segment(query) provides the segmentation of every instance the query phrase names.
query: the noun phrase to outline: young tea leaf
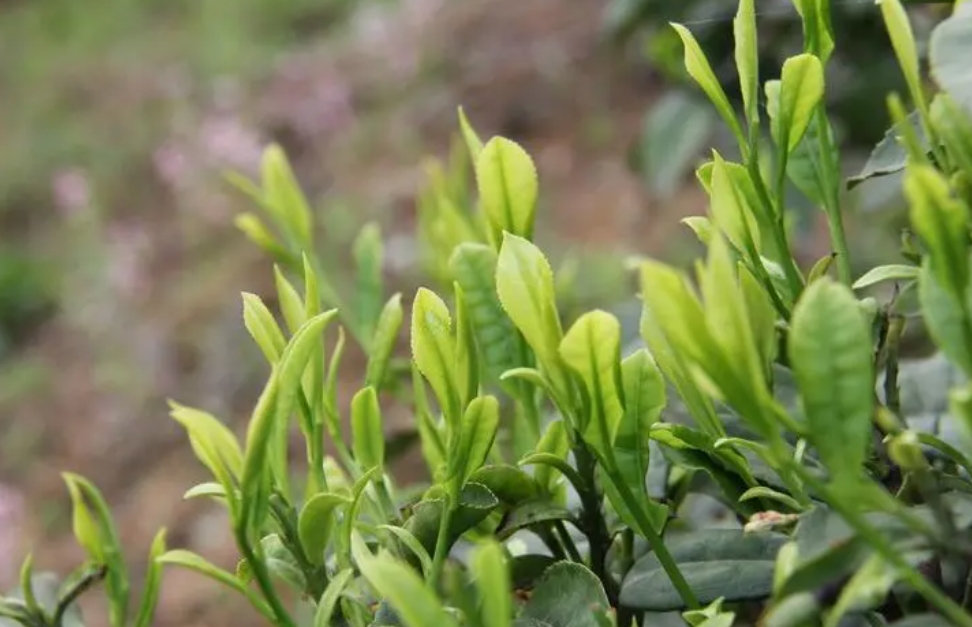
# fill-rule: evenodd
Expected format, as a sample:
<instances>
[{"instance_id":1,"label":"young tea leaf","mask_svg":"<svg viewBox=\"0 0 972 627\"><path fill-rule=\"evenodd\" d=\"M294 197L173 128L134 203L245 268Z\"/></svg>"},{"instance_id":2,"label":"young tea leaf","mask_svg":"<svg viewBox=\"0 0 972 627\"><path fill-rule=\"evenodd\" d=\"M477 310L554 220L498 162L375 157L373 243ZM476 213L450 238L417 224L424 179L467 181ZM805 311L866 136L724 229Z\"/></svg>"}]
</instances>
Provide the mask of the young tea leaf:
<instances>
[{"instance_id":1,"label":"young tea leaf","mask_svg":"<svg viewBox=\"0 0 972 627\"><path fill-rule=\"evenodd\" d=\"M470 157L473 163L477 161L479 156L483 149L483 144L476 132L470 123L465 113L464 109L460 106L458 110L459 123L462 136L467 148Z\"/></svg>"},{"instance_id":2,"label":"young tea leaf","mask_svg":"<svg viewBox=\"0 0 972 627\"><path fill-rule=\"evenodd\" d=\"M712 102L720 115L730 128L741 145L746 143L745 136L729 101L698 42L688 29L681 24L671 23L684 45L684 61L687 72L703 90Z\"/></svg>"},{"instance_id":3,"label":"young tea leaf","mask_svg":"<svg viewBox=\"0 0 972 627\"><path fill-rule=\"evenodd\" d=\"M852 288L856 290L866 288L882 282L892 280L896 281L905 280L914 280L918 278L920 271L920 267L900 264L890 264L873 268L854 282Z\"/></svg>"},{"instance_id":4,"label":"young tea leaf","mask_svg":"<svg viewBox=\"0 0 972 627\"><path fill-rule=\"evenodd\" d=\"M260 348L269 363L276 364L287 343L272 314L260 298L254 294L243 293L245 327Z\"/></svg>"},{"instance_id":5,"label":"young tea leaf","mask_svg":"<svg viewBox=\"0 0 972 627\"><path fill-rule=\"evenodd\" d=\"M472 556L471 568L479 594L483 627L510 627L512 614L511 589L510 573L503 546L490 539L476 548Z\"/></svg>"},{"instance_id":6,"label":"young tea leaf","mask_svg":"<svg viewBox=\"0 0 972 627\"><path fill-rule=\"evenodd\" d=\"M775 141L781 150L792 152L803 137L810 123L815 110L823 96L824 90L823 66L818 58L811 54L804 53L788 59L783 64L779 90L779 111L773 128Z\"/></svg>"},{"instance_id":7,"label":"young tea leaf","mask_svg":"<svg viewBox=\"0 0 972 627\"><path fill-rule=\"evenodd\" d=\"M456 450L450 454L451 477L455 478L461 486L471 474L482 466L487 457L495 439L499 422L499 404L494 396L484 396L473 399L469 404L461 420Z\"/></svg>"},{"instance_id":8,"label":"young tea leaf","mask_svg":"<svg viewBox=\"0 0 972 627\"><path fill-rule=\"evenodd\" d=\"M465 407L479 392L480 379L479 374L478 352L464 292L458 283L454 283L456 318L456 358L455 369L460 397L460 406Z\"/></svg>"},{"instance_id":9,"label":"young tea leaf","mask_svg":"<svg viewBox=\"0 0 972 627\"><path fill-rule=\"evenodd\" d=\"M565 363L580 377L591 401L591 415L582 419L579 427L586 442L601 454L608 454L613 445L624 412L620 360L620 324L614 316L604 311L596 310L580 317L565 335L560 347L560 353Z\"/></svg>"},{"instance_id":10,"label":"young tea leaf","mask_svg":"<svg viewBox=\"0 0 972 627\"><path fill-rule=\"evenodd\" d=\"M264 201L282 227L302 250L312 249L311 221L311 210L282 149L276 145L272 145L265 150L261 164Z\"/></svg>"},{"instance_id":11,"label":"young tea leaf","mask_svg":"<svg viewBox=\"0 0 972 627\"><path fill-rule=\"evenodd\" d=\"M346 568L341 571L331 579L317 603L317 607L314 617L313 627L331 627L332 623L331 618L344 591L353 580L354 571L350 568Z\"/></svg>"},{"instance_id":12,"label":"young tea leaf","mask_svg":"<svg viewBox=\"0 0 972 627\"><path fill-rule=\"evenodd\" d=\"M153 621L160 591L162 565L157 559L166 552L166 529L161 529L155 536L150 549L141 599L136 617L131 627L150 627Z\"/></svg>"},{"instance_id":13,"label":"young tea leaf","mask_svg":"<svg viewBox=\"0 0 972 627\"><path fill-rule=\"evenodd\" d=\"M278 299L288 330L292 333L306 320L304 309L304 304L296 290L291 283L287 280L279 266L275 265L274 270L275 283Z\"/></svg>"},{"instance_id":14,"label":"young tea leaf","mask_svg":"<svg viewBox=\"0 0 972 627\"><path fill-rule=\"evenodd\" d=\"M316 565L324 564L325 554L335 522L335 514L339 508L347 505L351 502L346 496L332 493L322 493L314 496L306 502L300 512L298 519L298 533L301 544L309 560Z\"/></svg>"},{"instance_id":15,"label":"young tea leaf","mask_svg":"<svg viewBox=\"0 0 972 627\"><path fill-rule=\"evenodd\" d=\"M907 14L899 0L882 0L879 4L891 42L915 105L921 113L922 118L927 118L928 111L920 71L918 54L914 37Z\"/></svg>"},{"instance_id":16,"label":"young tea leaf","mask_svg":"<svg viewBox=\"0 0 972 627\"><path fill-rule=\"evenodd\" d=\"M273 613L266 604L255 592L251 590L239 579L232 574L216 566L196 553L181 549L173 549L164 553L157 558L157 562L164 565L169 564L180 566L197 572L226 586L238 592L250 601L253 606L268 620L272 622L276 619Z\"/></svg>"},{"instance_id":17,"label":"young tea leaf","mask_svg":"<svg viewBox=\"0 0 972 627\"><path fill-rule=\"evenodd\" d=\"M528 239L532 239L538 192L538 183L535 165L527 152L513 141L495 136L483 148L476 159L475 167L481 206L489 225L492 244L497 248L502 244L504 231Z\"/></svg>"},{"instance_id":18,"label":"young tea leaf","mask_svg":"<svg viewBox=\"0 0 972 627\"><path fill-rule=\"evenodd\" d=\"M385 441L383 432L381 411L375 389L369 386L362 389L353 398L351 404L352 445L355 460L359 463L361 468L383 467L384 461L384 453Z\"/></svg>"},{"instance_id":19,"label":"young tea leaf","mask_svg":"<svg viewBox=\"0 0 972 627\"><path fill-rule=\"evenodd\" d=\"M794 310L789 338L789 356L800 391L808 425L808 436L816 448L821 459L836 481L854 482L861 471L869 445L873 407L873 369L871 335L851 290L826 277L808 286Z\"/></svg>"},{"instance_id":20,"label":"young tea leaf","mask_svg":"<svg viewBox=\"0 0 972 627\"><path fill-rule=\"evenodd\" d=\"M456 357L455 341L452 335L452 320L446 304L434 292L421 287L417 292L412 311L411 326L411 343L412 357L418 369L430 384L448 421L452 423L458 420L461 410L459 402L459 388L455 371Z\"/></svg>"},{"instance_id":21,"label":"young tea leaf","mask_svg":"<svg viewBox=\"0 0 972 627\"><path fill-rule=\"evenodd\" d=\"M386 303L379 316L371 343L371 347L365 379L366 385L373 386L376 390L381 389L386 377L389 362L396 345L404 317L400 294L396 293Z\"/></svg>"},{"instance_id":22,"label":"young tea leaf","mask_svg":"<svg viewBox=\"0 0 972 627\"><path fill-rule=\"evenodd\" d=\"M370 341L373 336L382 307L383 289L382 269L384 261L384 252L380 230L377 224L372 222L365 225L358 234L353 246L353 253L357 267L357 282L355 295L356 315L361 336L367 344L366 348L369 354L372 348Z\"/></svg>"},{"instance_id":23,"label":"young tea leaf","mask_svg":"<svg viewBox=\"0 0 972 627\"><path fill-rule=\"evenodd\" d=\"M805 50L820 58L825 65L834 49L834 41L831 23L830 10L830 2L826 0L795 0L794 5L802 20L803 25L804 45Z\"/></svg>"},{"instance_id":24,"label":"young tea leaf","mask_svg":"<svg viewBox=\"0 0 972 627\"><path fill-rule=\"evenodd\" d=\"M758 87L759 83L757 34L755 17L754 0L741 0L733 23L735 46L735 60L739 77L746 118L750 124L758 124Z\"/></svg>"},{"instance_id":25,"label":"young tea leaf","mask_svg":"<svg viewBox=\"0 0 972 627\"><path fill-rule=\"evenodd\" d=\"M620 474L636 497L648 501L646 482L650 458L648 431L666 405L666 386L660 370L649 352L644 349L640 349L622 361L621 368L625 403L624 412L614 444L614 453Z\"/></svg>"}]
</instances>

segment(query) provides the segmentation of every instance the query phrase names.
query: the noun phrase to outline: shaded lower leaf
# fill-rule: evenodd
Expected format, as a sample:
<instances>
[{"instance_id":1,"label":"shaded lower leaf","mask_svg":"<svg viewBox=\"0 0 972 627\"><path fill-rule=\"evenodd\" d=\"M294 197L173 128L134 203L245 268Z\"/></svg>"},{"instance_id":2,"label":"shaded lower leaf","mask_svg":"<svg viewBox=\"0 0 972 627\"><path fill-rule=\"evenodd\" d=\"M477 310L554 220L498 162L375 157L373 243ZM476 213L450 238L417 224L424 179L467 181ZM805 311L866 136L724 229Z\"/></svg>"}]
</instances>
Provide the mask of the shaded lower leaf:
<instances>
[{"instance_id":1,"label":"shaded lower leaf","mask_svg":"<svg viewBox=\"0 0 972 627\"><path fill-rule=\"evenodd\" d=\"M517 625L522 625L522 620L532 620L551 627L600 627L593 611L598 608L605 609L609 607L609 602L600 581L592 572L582 565L570 562L559 562L547 569L520 615Z\"/></svg>"},{"instance_id":2,"label":"shaded lower leaf","mask_svg":"<svg viewBox=\"0 0 972 627\"><path fill-rule=\"evenodd\" d=\"M497 532L497 536L503 539L507 538L517 531L539 523L557 521L572 520L571 513L565 508L550 501L542 500L524 502L510 512Z\"/></svg>"},{"instance_id":3,"label":"shaded lower leaf","mask_svg":"<svg viewBox=\"0 0 972 627\"><path fill-rule=\"evenodd\" d=\"M512 585L514 589L532 589L548 568L559 561L552 556L540 554L527 554L514 557L510 562L511 578Z\"/></svg>"},{"instance_id":4,"label":"shaded lower leaf","mask_svg":"<svg viewBox=\"0 0 972 627\"><path fill-rule=\"evenodd\" d=\"M482 522L499 504L498 498L487 487L469 481L460 492L458 507L452 518L448 536L449 547L464 533ZM420 502L414 506L412 515L404 525L405 529L412 533L429 553L433 553L439 528L439 522L444 510L444 498L430 498Z\"/></svg>"},{"instance_id":5,"label":"shaded lower leaf","mask_svg":"<svg viewBox=\"0 0 972 627\"><path fill-rule=\"evenodd\" d=\"M678 566L700 603L709 604L722 596L727 602L764 599L771 595L776 554L788 537L774 533L747 533L731 529L710 529L666 538L666 543ZM653 552L637 561L623 581L619 599L623 605L641 610L662 611L684 609L684 602Z\"/></svg>"},{"instance_id":6,"label":"shaded lower leaf","mask_svg":"<svg viewBox=\"0 0 972 627\"><path fill-rule=\"evenodd\" d=\"M540 487L536 480L528 474L516 467L508 465L489 465L481 467L470 475L468 480L485 486L502 502L508 506L512 506L537 497L540 492Z\"/></svg>"}]
</instances>

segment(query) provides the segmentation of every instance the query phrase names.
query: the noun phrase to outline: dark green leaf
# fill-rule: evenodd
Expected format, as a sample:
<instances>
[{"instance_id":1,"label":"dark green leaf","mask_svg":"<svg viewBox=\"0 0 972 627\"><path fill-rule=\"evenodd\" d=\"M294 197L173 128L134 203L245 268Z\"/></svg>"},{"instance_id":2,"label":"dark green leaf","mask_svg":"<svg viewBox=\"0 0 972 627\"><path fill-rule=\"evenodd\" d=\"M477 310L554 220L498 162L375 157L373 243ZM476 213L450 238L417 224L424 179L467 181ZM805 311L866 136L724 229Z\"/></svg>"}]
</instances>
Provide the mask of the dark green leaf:
<instances>
[{"instance_id":1,"label":"dark green leaf","mask_svg":"<svg viewBox=\"0 0 972 627\"><path fill-rule=\"evenodd\" d=\"M730 529L709 529L666 538L666 544L691 588L700 602L707 604L721 597L728 602L765 599L771 595L776 554L787 538L783 534L769 533L747 533ZM652 611L669 611L684 608L684 603L654 553L650 553L636 562L623 581L619 599L622 604L628 607Z\"/></svg>"},{"instance_id":2,"label":"dark green leaf","mask_svg":"<svg viewBox=\"0 0 972 627\"><path fill-rule=\"evenodd\" d=\"M520 503L537 497L540 490L537 480L518 468L507 465L487 465L479 468L470 475L468 480L485 486L502 502L509 506L514 506Z\"/></svg>"},{"instance_id":3,"label":"dark green leaf","mask_svg":"<svg viewBox=\"0 0 972 627\"><path fill-rule=\"evenodd\" d=\"M464 533L482 522L499 504L498 498L483 485L470 482L463 487L460 493L458 506L452 518L448 536L449 547ZM428 498L414 505L412 515L403 526L419 539L423 547L430 553L434 552L440 521L443 512L444 498Z\"/></svg>"},{"instance_id":4,"label":"dark green leaf","mask_svg":"<svg viewBox=\"0 0 972 627\"><path fill-rule=\"evenodd\" d=\"M531 619L552 627L599 627L594 610L610 608L609 602L600 581L592 572L582 565L569 562L560 562L548 568L534 590L533 594L520 615L520 619Z\"/></svg>"},{"instance_id":5,"label":"dark green leaf","mask_svg":"<svg viewBox=\"0 0 972 627\"><path fill-rule=\"evenodd\" d=\"M887 131L883 139L876 145L861 172L857 175L848 179L847 184L850 189L870 178L896 173L904 169L907 162L907 153L898 140L900 133L898 126L892 126ZM918 136L922 146L927 150L928 142L920 122L920 113L916 110L908 114L905 122L911 126L912 132Z\"/></svg>"},{"instance_id":6,"label":"dark green leaf","mask_svg":"<svg viewBox=\"0 0 972 627\"><path fill-rule=\"evenodd\" d=\"M972 38L972 6L967 3L957 4L953 14L941 23L932 31L928 50L930 69L933 78L941 88L948 92L953 99L968 112L972 112L972 71L968 59L968 43Z\"/></svg>"},{"instance_id":7,"label":"dark green leaf","mask_svg":"<svg viewBox=\"0 0 972 627\"><path fill-rule=\"evenodd\" d=\"M498 537L505 539L521 529L527 528L538 523L557 521L567 521L572 519L570 512L561 506L553 502L544 500L533 500L522 503L510 511L497 533Z\"/></svg>"}]
</instances>

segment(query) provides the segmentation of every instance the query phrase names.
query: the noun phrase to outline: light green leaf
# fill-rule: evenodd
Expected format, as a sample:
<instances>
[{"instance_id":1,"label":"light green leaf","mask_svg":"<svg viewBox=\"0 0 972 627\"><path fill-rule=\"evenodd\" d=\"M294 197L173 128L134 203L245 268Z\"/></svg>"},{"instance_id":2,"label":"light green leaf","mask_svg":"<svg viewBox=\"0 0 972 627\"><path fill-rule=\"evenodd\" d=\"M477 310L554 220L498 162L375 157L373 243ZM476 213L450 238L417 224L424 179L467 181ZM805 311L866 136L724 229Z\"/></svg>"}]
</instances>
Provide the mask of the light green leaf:
<instances>
[{"instance_id":1,"label":"light green leaf","mask_svg":"<svg viewBox=\"0 0 972 627\"><path fill-rule=\"evenodd\" d=\"M712 191L710 196L712 219L737 250L748 251L753 247L760 251L760 231L756 216L759 207L750 204L746 191L736 184L736 179L730 173L730 165L717 152L713 150Z\"/></svg>"},{"instance_id":2,"label":"light green leaf","mask_svg":"<svg viewBox=\"0 0 972 627\"><path fill-rule=\"evenodd\" d=\"M319 565L324 563L325 554L335 522L335 513L340 507L348 505L351 501L346 496L333 493L321 493L314 496L305 503L300 512L298 519L298 533L301 544L309 560L314 564Z\"/></svg>"},{"instance_id":3,"label":"light green leaf","mask_svg":"<svg viewBox=\"0 0 972 627\"><path fill-rule=\"evenodd\" d=\"M304 309L304 304L296 290L293 286L286 278L278 265L274 265L274 271L275 283L279 304L289 331L292 333L306 320Z\"/></svg>"},{"instance_id":4,"label":"light green leaf","mask_svg":"<svg viewBox=\"0 0 972 627\"><path fill-rule=\"evenodd\" d=\"M889 264L873 268L855 281L852 287L856 290L872 286L881 282L892 280L896 281L903 280L913 280L917 279L920 272L920 268L916 266L905 265L901 264Z\"/></svg>"},{"instance_id":5,"label":"light green leaf","mask_svg":"<svg viewBox=\"0 0 972 627\"><path fill-rule=\"evenodd\" d=\"M380 390L385 381L389 363L395 348L404 317L400 294L396 293L386 303L379 316L371 343L371 347L365 379L366 384Z\"/></svg>"},{"instance_id":6,"label":"light green leaf","mask_svg":"<svg viewBox=\"0 0 972 627\"><path fill-rule=\"evenodd\" d=\"M621 369L625 403L624 412L614 444L614 453L619 472L634 495L643 501L648 502L646 481L649 465L649 446L648 429L659 417L666 404L666 386L660 370L649 352L643 348L621 361Z\"/></svg>"},{"instance_id":7,"label":"light green leaf","mask_svg":"<svg viewBox=\"0 0 972 627\"><path fill-rule=\"evenodd\" d=\"M586 442L602 455L607 455L613 445L624 412L620 362L620 324L615 316L600 310L595 310L581 316L569 330L560 345L560 353L564 361L582 380L591 402L591 415L582 418L579 427Z\"/></svg>"},{"instance_id":8,"label":"light green leaf","mask_svg":"<svg viewBox=\"0 0 972 627\"><path fill-rule=\"evenodd\" d=\"M968 113L972 111L972 74L968 62L968 43L972 37L972 5L967 2L955 4L953 14L937 25L931 34L928 49L930 72L938 86L948 93L955 102ZM942 136L947 142L947 136L942 132Z\"/></svg>"},{"instance_id":9,"label":"light green leaf","mask_svg":"<svg viewBox=\"0 0 972 627\"><path fill-rule=\"evenodd\" d=\"M927 119L928 111L928 106L925 99L919 65L919 58L914 37L907 14L899 0L882 0L879 4L896 55L915 105L923 118Z\"/></svg>"},{"instance_id":10,"label":"light green leaf","mask_svg":"<svg viewBox=\"0 0 972 627\"><path fill-rule=\"evenodd\" d=\"M513 610L510 591L512 589L509 570L503 546L493 540L488 540L476 548L471 558L471 570L476 582L482 610L482 627L510 627Z\"/></svg>"},{"instance_id":11,"label":"light green leaf","mask_svg":"<svg viewBox=\"0 0 972 627\"><path fill-rule=\"evenodd\" d=\"M966 111L951 97L946 92L941 92L933 99L930 113L933 127L937 135L945 145L949 156L954 162L956 166L967 173L972 173L972 116L972 88L970 88L969 100ZM970 83L972 83L972 71L966 67ZM972 10L967 11L972 17ZM972 24L972 19L968 19L969 24Z\"/></svg>"},{"instance_id":12,"label":"light green leaf","mask_svg":"<svg viewBox=\"0 0 972 627\"><path fill-rule=\"evenodd\" d=\"M745 143L745 136L730 103L698 42L688 29L681 24L671 23L684 45L684 61L686 70L711 100L719 114L730 128L741 145Z\"/></svg>"},{"instance_id":13,"label":"light green leaf","mask_svg":"<svg viewBox=\"0 0 972 627\"><path fill-rule=\"evenodd\" d=\"M419 561L423 575L427 577L433 567L432 559L428 552L418 539L418 538L405 528L392 525L379 525L377 529L388 532L412 552L412 553Z\"/></svg>"},{"instance_id":14,"label":"light green leaf","mask_svg":"<svg viewBox=\"0 0 972 627\"><path fill-rule=\"evenodd\" d=\"M224 500L228 495L222 484L214 482L205 482L195 485L184 493L183 498L187 500L194 498L206 496Z\"/></svg>"},{"instance_id":15,"label":"light green leaf","mask_svg":"<svg viewBox=\"0 0 972 627\"><path fill-rule=\"evenodd\" d=\"M925 259L918 279L918 295L925 324L933 340L948 358L961 367L967 375L972 375L972 331L960 300L941 284L931 268L930 261Z\"/></svg>"},{"instance_id":16,"label":"light green leaf","mask_svg":"<svg viewBox=\"0 0 972 627\"><path fill-rule=\"evenodd\" d=\"M737 272L750 328L763 369L764 374L768 375L776 358L778 350L778 339L776 329L777 313L766 290L754 275L740 261L737 265Z\"/></svg>"},{"instance_id":17,"label":"light green leaf","mask_svg":"<svg viewBox=\"0 0 972 627\"><path fill-rule=\"evenodd\" d=\"M479 394L479 374L478 353L469 313L467 308L465 295L460 285L456 281L454 285L456 317L456 357L455 370L457 378L457 385L460 396L460 406L464 407Z\"/></svg>"},{"instance_id":18,"label":"light green leaf","mask_svg":"<svg viewBox=\"0 0 972 627\"><path fill-rule=\"evenodd\" d=\"M271 145L264 152L261 166L264 201L280 224L301 249L308 250L312 248L311 224L311 210L282 149L276 145Z\"/></svg>"},{"instance_id":19,"label":"light green leaf","mask_svg":"<svg viewBox=\"0 0 972 627\"><path fill-rule=\"evenodd\" d=\"M361 336L368 345L364 348L370 353L371 349L370 341L373 336L381 310L384 289L382 276L384 255L381 233L378 224L371 221L361 229L353 245L353 253L357 268L357 280L355 296L356 317Z\"/></svg>"},{"instance_id":20,"label":"light green leaf","mask_svg":"<svg viewBox=\"0 0 972 627\"><path fill-rule=\"evenodd\" d=\"M549 423L538 444L536 450L537 454L546 454L556 459L565 460L570 447L570 441L564 420L555 420ZM538 483L545 488L549 494L555 493L558 485L560 472L549 464L545 464L536 469L534 476ZM526 463L524 459L520 464Z\"/></svg>"},{"instance_id":21,"label":"light green leaf","mask_svg":"<svg viewBox=\"0 0 972 627\"><path fill-rule=\"evenodd\" d=\"M462 136L470 156L473 163L475 163L483 149L483 144L479 137L467 118L464 109L460 106L458 110L459 123Z\"/></svg>"},{"instance_id":22,"label":"light green leaf","mask_svg":"<svg viewBox=\"0 0 972 627\"><path fill-rule=\"evenodd\" d=\"M274 615L265 602L252 591L240 580L232 574L216 566L201 556L188 550L174 549L164 553L157 558L157 562L164 565L169 564L180 566L197 572L226 586L237 591L249 600L252 605L267 619L271 622L275 620Z\"/></svg>"},{"instance_id":23,"label":"light green leaf","mask_svg":"<svg viewBox=\"0 0 972 627\"><path fill-rule=\"evenodd\" d=\"M884 602L892 588L899 578L897 569L889 564L878 555L871 555L861 568L857 570L843 588L837 601L824 623L824 627L838 627L842 618L852 611L861 611L871 609Z\"/></svg>"},{"instance_id":24,"label":"light green leaf","mask_svg":"<svg viewBox=\"0 0 972 627\"><path fill-rule=\"evenodd\" d=\"M352 551L355 562L368 583L388 602L403 622L404 627L458 627L457 622L444 608L435 594L411 568L395 560L386 553L381 553L377 556L371 554L361 537L356 534L352 537Z\"/></svg>"},{"instance_id":25,"label":"light green leaf","mask_svg":"<svg viewBox=\"0 0 972 627\"><path fill-rule=\"evenodd\" d=\"M740 0L736 15L733 22L735 46L735 61L739 77L742 95L747 121L751 124L758 124L758 87L759 83L757 35L754 4L754 0Z\"/></svg>"},{"instance_id":26,"label":"light green leaf","mask_svg":"<svg viewBox=\"0 0 972 627\"><path fill-rule=\"evenodd\" d=\"M352 580L354 573L353 569L347 567L335 575L329 582L317 604L317 608L314 617L313 627L331 627L332 624L331 619L339 601L341 596Z\"/></svg>"},{"instance_id":27,"label":"light green leaf","mask_svg":"<svg viewBox=\"0 0 972 627\"><path fill-rule=\"evenodd\" d=\"M690 228L702 244L708 246L711 240L714 230L712 223L707 217L701 216L691 216L681 220L681 222Z\"/></svg>"},{"instance_id":28,"label":"light green leaf","mask_svg":"<svg viewBox=\"0 0 972 627\"><path fill-rule=\"evenodd\" d=\"M429 383L433 390L447 419L451 423L458 421L461 410L459 402L459 388L455 371L456 357L455 341L452 335L452 319L446 304L433 292L425 288L419 288L413 305L411 323L411 345L412 357L419 370Z\"/></svg>"},{"instance_id":29,"label":"light green leaf","mask_svg":"<svg viewBox=\"0 0 972 627\"><path fill-rule=\"evenodd\" d=\"M471 400L461 420L456 448L450 455L451 477L455 478L461 486L471 474L482 466L487 457L495 439L499 422L499 404L494 396L482 396Z\"/></svg>"},{"instance_id":30,"label":"light green leaf","mask_svg":"<svg viewBox=\"0 0 972 627\"><path fill-rule=\"evenodd\" d=\"M248 331L259 347L270 364L276 364L286 344L286 341L272 314L260 298L254 294L243 293L244 311L244 324Z\"/></svg>"},{"instance_id":31,"label":"light green leaf","mask_svg":"<svg viewBox=\"0 0 972 627\"><path fill-rule=\"evenodd\" d=\"M794 310L789 338L789 354L795 377L799 387L808 426L808 437L835 481L855 481L861 471L869 446L873 405L873 368L871 335L851 290L826 277L808 286Z\"/></svg>"},{"instance_id":32,"label":"light green leaf","mask_svg":"<svg viewBox=\"0 0 972 627\"><path fill-rule=\"evenodd\" d=\"M503 309L497 296L496 280L498 259L495 251L485 244L464 243L456 248L450 259L449 265L453 275L465 294L471 323L487 375L495 381L507 370L526 365L522 359L526 349L522 339Z\"/></svg>"},{"instance_id":33,"label":"light green leaf","mask_svg":"<svg viewBox=\"0 0 972 627\"><path fill-rule=\"evenodd\" d=\"M532 238L538 193L538 182L536 168L529 154L515 142L501 137L495 137L488 141L476 158L475 167L480 199L480 205L488 221L492 243L496 248L502 244L504 232L519 236L528 240Z\"/></svg>"},{"instance_id":34,"label":"light green leaf","mask_svg":"<svg viewBox=\"0 0 972 627\"><path fill-rule=\"evenodd\" d=\"M382 418L377 396L374 388L368 386L359 391L352 399L351 406L352 445L355 460L359 463L361 468L383 467L384 462L384 454L385 443L382 425Z\"/></svg>"},{"instance_id":35,"label":"light green leaf","mask_svg":"<svg viewBox=\"0 0 972 627\"><path fill-rule=\"evenodd\" d=\"M962 298L967 290L969 279L969 241L968 234L969 212L967 207L959 200L952 196L948 183L940 173L931 166L912 164L906 170L904 185L905 196L909 199L911 224L929 247L931 268L941 285L958 298Z\"/></svg>"},{"instance_id":36,"label":"light green leaf","mask_svg":"<svg viewBox=\"0 0 972 627\"><path fill-rule=\"evenodd\" d=\"M773 126L774 139L781 150L792 152L803 137L812 119L815 109L822 99L824 91L824 80L823 67L819 59L811 54L805 53L788 59L783 63L779 91L779 112Z\"/></svg>"},{"instance_id":37,"label":"light green leaf","mask_svg":"<svg viewBox=\"0 0 972 627\"><path fill-rule=\"evenodd\" d=\"M800 511L803 509L794 498L786 494L765 486L757 486L747 490L739 498L740 501L759 499L774 500L795 511Z\"/></svg>"},{"instance_id":38,"label":"light green leaf","mask_svg":"<svg viewBox=\"0 0 972 627\"><path fill-rule=\"evenodd\" d=\"M156 533L150 548L149 557L144 580L142 595L136 617L131 627L151 627L160 592L162 564L157 559L166 552L166 530L163 528Z\"/></svg>"},{"instance_id":39,"label":"light green leaf","mask_svg":"<svg viewBox=\"0 0 972 627\"><path fill-rule=\"evenodd\" d=\"M252 213L244 212L235 217L234 224L249 240L274 258L281 261L293 261L293 256L276 238L258 217Z\"/></svg>"},{"instance_id":40,"label":"light green leaf","mask_svg":"<svg viewBox=\"0 0 972 627\"><path fill-rule=\"evenodd\" d=\"M193 451L197 458L212 474L222 487L225 494L229 493L242 472L243 456L238 440L231 430L211 414L170 401L170 416L185 428Z\"/></svg>"},{"instance_id":41,"label":"light green leaf","mask_svg":"<svg viewBox=\"0 0 972 627\"><path fill-rule=\"evenodd\" d=\"M543 364L551 373L551 378L556 377L559 363L559 347L563 334L557 306L552 271L546 258L536 246L524 238L508 234L504 238L497 262L496 277L497 293L504 310ZM559 390L564 389L563 382L553 379Z\"/></svg>"},{"instance_id":42,"label":"light green leaf","mask_svg":"<svg viewBox=\"0 0 972 627\"><path fill-rule=\"evenodd\" d=\"M834 48L834 41L831 23L829 0L795 0L794 5L802 19L805 50L819 57L822 63L826 64Z\"/></svg>"}]
</instances>

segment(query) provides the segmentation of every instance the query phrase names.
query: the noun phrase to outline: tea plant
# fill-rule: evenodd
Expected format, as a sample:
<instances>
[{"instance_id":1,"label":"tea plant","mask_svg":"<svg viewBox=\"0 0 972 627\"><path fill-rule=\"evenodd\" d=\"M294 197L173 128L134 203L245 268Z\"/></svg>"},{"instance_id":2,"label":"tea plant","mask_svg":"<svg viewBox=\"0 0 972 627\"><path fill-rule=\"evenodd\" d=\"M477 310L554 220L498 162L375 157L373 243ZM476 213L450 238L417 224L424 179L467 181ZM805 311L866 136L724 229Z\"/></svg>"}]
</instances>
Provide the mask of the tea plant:
<instances>
[{"instance_id":1,"label":"tea plant","mask_svg":"<svg viewBox=\"0 0 972 627\"><path fill-rule=\"evenodd\" d=\"M637 260L641 289L640 342L627 343L619 317L602 309L585 313L564 328L551 264L533 241L539 185L531 157L516 143L497 136L484 143L460 110L463 157L432 173L420 206L420 229L436 289L420 288L412 299L409 318L410 362L396 362L393 347L406 318L400 294L387 295L381 278L382 240L374 226L365 226L354 248L358 281L353 298L341 295L315 255L313 215L280 149L267 150L261 182L235 180L263 210L240 217L239 228L278 261L275 275L281 322L256 294L243 296L244 323L268 363L269 376L241 443L217 417L173 401L171 416L185 428L195 455L212 476L186 493L225 506L242 560L234 573L156 538L140 604L130 608L128 575L110 514L97 490L79 476L65 475L74 504L74 532L91 559L60 591L39 599L27 560L20 593L0 600L0 615L29 626L67 624L76 594L100 578L106 585L112 627L150 624L163 566L190 568L235 590L274 626L602 627L650 624L660 612L678 612L692 627L714 627L752 620L780 627L823 624L972 625L972 387L972 315L969 226L972 197L972 84L965 60L972 49L972 3L961 4L931 37L931 70L940 91L930 95L920 73L910 24L899 0L884 0L880 10L909 90L917 132L899 95L888 98L895 126L861 178L902 169L913 231L901 263L874 269L855 280L843 231L839 155L824 107L825 69L835 47L826 1L800 2L805 51L786 60L778 78L761 81L753 0L741 0L733 25L743 113L739 118L690 29L675 24L688 70L738 142L738 160L716 152L696 173L710 200L708 214L685 220L708 249L692 276L659 260ZM388 475L382 404L410 402L432 484L417 495ZM834 252L804 271L792 257L784 187L789 179L827 214ZM345 344L344 328L368 355L368 367L348 409L339 407L335 386ZM902 360L899 341L908 320L921 319L941 353L929 360ZM698 493L717 498L732 514L737 526L718 528L690 519L689 505ZM306 444L304 478L295 481L287 443L294 421ZM890 280L897 286L889 298L855 294ZM910 312L901 294L916 288L919 309Z\"/></svg>"}]
</instances>

